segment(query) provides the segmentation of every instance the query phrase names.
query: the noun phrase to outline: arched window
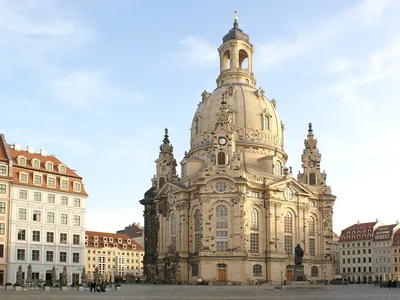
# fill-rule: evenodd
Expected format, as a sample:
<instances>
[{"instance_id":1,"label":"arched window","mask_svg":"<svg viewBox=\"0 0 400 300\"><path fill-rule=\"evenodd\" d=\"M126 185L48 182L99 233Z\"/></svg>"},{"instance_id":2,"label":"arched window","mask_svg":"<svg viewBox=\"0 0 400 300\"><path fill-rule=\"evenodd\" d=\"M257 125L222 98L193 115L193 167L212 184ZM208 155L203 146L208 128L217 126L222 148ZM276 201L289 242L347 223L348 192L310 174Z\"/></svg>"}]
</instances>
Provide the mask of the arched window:
<instances>
[{"instance_id":1,"label":"arched window","mask_svg":"<svg viewBox=\"0 0 400 300\"><path fill-rule=\"evenodd\" d=\"M223 55L221 61L221 71L223 71L229 69L230 69L230 52L228 49Z\"/></svg>"},{"instance_id":2,"label":"arched window","mask_svg":"<svg viewBox=\"0 0 400 300\"><path fill-rule=\"evenodd\" d=\"M174 214L172 214L170 218L171 234L171 250L175 252L176 251L177 241L177 230L176 215Z\"/></svg>"},{"instance_id":3,"label":"arched window","mask_svg":"<svg viewBox=\"0 0 400 300\"><path fill-rule=\"evenodd\" d=\"M293 220L292 215L290 212L286 212L284 216L284 241L285 253L290 254L294 253L293 252L293 236L292 238L293 230Z\"/></svg>"},{"instance_id":4,"label":"arched window","mask_svg":"<svg viewBox=\"0 0 400 300\"><path fill-rule=\"evenodd\" d=\"M249 229L257 231L259 230L259 221L258 212L254 207L251 212L251 228Z\"/></svg>"},{"instance_id":5,"label":"arched window","mask_svg":"<svg viewBox=\"0 0 400 300\"><path fill-rule=\"evenodd\" d=\"M282 175L282 163L280 161L276 161L275 168L275 174L278 175Z\"/></svg>"},{"instance_id":6,"label":"arched window","mask_svg":"<svg viewBox=\"0 0 400 300\"><path fill-rule=\"evenodd\" d=\"M315 248L316 250L315 243L315 221L313 217L310 217L308 221L308 225L309 243L309 252L311 256L315 256Z\"/></svg>"},{"instance_id":7,"label":"arched window","mask_svg":"<svg viewBox=\"0 0 400 300\"><path fill-rule=\"evenodd\" d=\"M224 205L218 205L216 208L216 251L221 252L226 252L228 248L228 210L226 206Z\"/></svg>"},{"instance_id":8,"label":"arched window","mask_svg":"<svg viewBox=\"0 0 400 300\"><path fill-rule=\"evenodd\" d=\"M249 68L248 63L249 63L248 56L247 52L245 50L241 49L239 52L239 68L242 69L247 69Z\"/></svg>"},{"instance_id":9,"label":"arched window","mask_svg":"<svg viewBox=\"0 0 400 300\"><path fill-rule=\"evenodd\" d=\"M226 157L225 153L221 151L221 152L218 153L217 160L217 164L220 165L225 165L226 163Z\"/></svg>"},{"instance_id":10,"label":"arched window","mask_svg":"<svg viewBox=\"0 0 400 300\"><path fill-rule=\"evenodd\" d=\"M293 221L292 216L290 212L286 212L284 216L284 231L285 233L289 233L291 234L293 230Z\"/></svg>"},{"instance_id":11,"label":"arched window","mask_svg":"<svg viewBox=\"0 0 400 300\"><path fill-rule=\"evenodd\" d=\"M309 176L309 184L312 185L316 185L316 177L315 173L310 173Z\"/></svg>"},{"instance_id":12,"label":"arched window","mask_svg":"<svg viewBox=\"0 0 400 300\"><path fill-rule=\"evenodd\" d=\"M201 245L201 218L200 211L201 210L197 209L194 214L194 220L195 242L195 251L196 253L200 251Z\"/></svg>"},{"instance_id":13,"label":"arched window","mask_svg":"<svg viewBox=\"0 0 400 300\"><path fill-rule=\"evenodd\" d=\"M159 180L159 188L160 188L164 185L165 181L164 177L160 177Z\"/></svg>"},{"instance_id":14,"label":"arched window","mask_svg":"<svg viewBox=\"0 0 400 300\"><path fill-rule=\"evenodd\" d=\"M318 277L318 267L316 266L312 266L311 269L311 277Z\"/></svg>"},{"instance_id":15,"label":"arched window","mask_svg":"<svg viewBox=\"0 0 400 300\"><path fill-rule=\"evenodd\" d=\"M257 264L253 265L253 276L262 276L262 266L260 264Z\"/></svg>"},{"instance_id":16,"label":"arched window","mask_svg":"<svg viewBox=\"0 0 400 300\"><path fill-rule=\"evenodd\" d=\"M269 116L263 115L263 129L266 130L270 130L270 120Z\"/></svg>"},{"instance_id":17,"label":"arched window","mask_svg":"<svg viewBox=\"0 0 400 300\"><path fill-rule=\"evenodd\" d=\"M259 232L258 234L259 226L259 221L258 212L254 207L251 212L250 219L250 230L253 232L250 232L250 252L253 253L259 253Z\"/></svg>"},{"instance_id":18,"label":"arched window","mask_svg":"<svg viewBox=\"0 0 400 300\"><path fill-rule=\"evenodd\" d=\"M308 230L309 236L314 236L315 234L315 222L313 217L310 217L308 221Z\"/></svg>"}]
</instances>

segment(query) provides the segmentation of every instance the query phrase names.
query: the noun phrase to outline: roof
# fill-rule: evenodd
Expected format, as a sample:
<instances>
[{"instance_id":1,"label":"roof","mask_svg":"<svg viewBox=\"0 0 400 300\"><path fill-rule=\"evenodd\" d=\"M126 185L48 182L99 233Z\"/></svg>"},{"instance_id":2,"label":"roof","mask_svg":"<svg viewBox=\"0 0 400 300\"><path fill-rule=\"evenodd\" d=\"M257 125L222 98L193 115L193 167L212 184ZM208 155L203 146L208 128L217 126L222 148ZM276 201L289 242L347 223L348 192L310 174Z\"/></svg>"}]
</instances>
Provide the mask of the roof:
<instances>
[{"instance_id":1,"label":"roof","mask_svg":"<svg viewBox=\"0 0 400 300\"><path fill-rule=\"evenodd\" d=\"M246 41L244 42L249 42L249 36L240 29L238 28L238 24L235 20L234 25L234 26L223 38L223 42L225 42L232 39L241 40Z\"/></svg>"},{"instance_id":2,"label":"roof","mask_svg":"<svg viewBox=\"0 0 400 300\"><path fill-rule=\"evenodd\" d=\"M0 134L0 161L7 162L10 160L9 152L8 151L8 147L6 143L5 138L3 134Z\"/></svg>"},{"instance_id":3,"label":"roof","mask_svg":"<svg viewBox=\"0 0 400 300\"><path fill-rule=\"evenodd\" d=\"M374 230L374 226L378 223L376 222L370 222L366 223L358 223L354 224L347 228L343 230L342 230L339 242L361 241L362 240L372 240Z\"/></svg>"},{"instance_id":4,"label":"roof","mask_svg":"<svg viewBox=\"0 0 400 300\"><path fill-rule=\"evenodd\" d=\"M96 242L94 237L97 237L97 241L98 245L97 248L107 247L111 247L120 249L125 250L132 250L132 247L129 247L129 245L135 245L135 250L144 251L144 247L137 242L131 238L126 234L121 234L104 232L92 231L86 231L87 240L87 247L97 247L93 244ZM110 242L110 238L113 238L112 242ZM121 238L121 242L117 241ZM126 248L122 247L126 244ZM106 237L107 241L104 240ZM107 246L104 245L107 244Z\"/></svg>"},{"instance_id":5,"label":"roof","mask_svg":"<svg viewBox=\"0 0 400 300\"><path fill-rule=\"evenodd\" d=\"M20 185L67 193L85 196L88 196L84 188L81 177L58 159L54 156L50 155L44 155L44 153L33 153L26 150L16 150L9 144L8 148L13 164L13 182ZM42 181L42 185L33 185L34 173L38 173L43 175ZM46 183L49 176L55 177L55 187L49 187ZM68 189L61 189L61 177L69 180ZM28 182L20 182L20 172L26 173L28 178ZM73 184L74 182L78 182L81 184L80 191L74 191ZM49 162L53 164L53 171L46 170L45 164ZM25 165L20 165L18 159L19 157L23 157L27 160ZM34 159L37 159L40 163L38 168L34 168L32 163ZM65 166L65 173L61 173L57 166L61 165Z\"/></svg>"},{"instance_id":6,"label":"roof","mask_svg":"<svg viewBox=\"0 0 400 300\"><path fill-rule=\"evenodd\" d=\"M393 233L393 237L392 246L400 246L400 229L399 229Z\"/></svg>"},{"instance_id":7,"label":"roof","mask_svg":"<svg viewBox=\"0 0 400 300\"><path fill-rule=\"evenodd\" d=\"M389 241L392 239L393 229L398 225L396 224L393 224L389 225L382 225L375 229L373 237L373 241Z\"/></svg>"}]
</instances>

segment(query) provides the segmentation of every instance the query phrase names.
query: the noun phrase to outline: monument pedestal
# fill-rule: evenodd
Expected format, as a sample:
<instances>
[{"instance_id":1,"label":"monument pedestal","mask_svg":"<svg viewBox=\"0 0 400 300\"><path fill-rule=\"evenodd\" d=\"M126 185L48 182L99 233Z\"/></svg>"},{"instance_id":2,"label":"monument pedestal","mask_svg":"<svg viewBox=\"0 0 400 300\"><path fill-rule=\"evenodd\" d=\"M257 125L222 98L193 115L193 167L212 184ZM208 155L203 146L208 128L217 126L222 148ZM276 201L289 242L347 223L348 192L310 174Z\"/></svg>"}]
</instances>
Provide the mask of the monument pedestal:
<instances>
[{"instance_id":1,"label":"monument pedestal","mask_svg":"<svg viewBox=\"0 0 400 300\"><path fill-rule=\"evenodd\" d=\"M304 266L302 265L294 265L293 268L293 280L294 282L299 281L306 281L306 279L304 273Z\"/></svg>"}]
</instances>

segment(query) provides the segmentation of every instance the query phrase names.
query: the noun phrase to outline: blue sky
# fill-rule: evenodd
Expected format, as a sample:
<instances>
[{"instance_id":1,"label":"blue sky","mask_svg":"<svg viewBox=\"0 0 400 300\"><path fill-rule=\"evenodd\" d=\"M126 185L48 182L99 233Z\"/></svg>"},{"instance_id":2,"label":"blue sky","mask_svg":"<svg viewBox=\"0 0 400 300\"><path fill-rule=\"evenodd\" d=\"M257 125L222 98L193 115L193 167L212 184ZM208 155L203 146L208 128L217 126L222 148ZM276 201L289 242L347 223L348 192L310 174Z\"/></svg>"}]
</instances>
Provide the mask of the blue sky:
<instances>
[{"instance_id":1,"label":"blue sky","mask_svg":"<svg viewBox=\"0 0 400 300\"><path fill-rule=\"evenodd\" d=\"M400 219L396 209L399 201L397 179L400 162L398 154L400 121L398 117L400 84L400 2L396 0L354 1L252 1L250 6L243 1L193 1L67 0L0 0L0 102L1 106L0 131L6 135L7 142L33 146L37 151L41 148L55 155L82 176L89 195L87 206L87 228L91 230L114 231L134 222L142 222L142 207L138 202L150 185L164 129L168 127L178 163L189 146L191 121L203 90L213 91L219 71L217 48L232 25L234 9L239 11L239 26L248 34L255 49L254 74L268 97L276 99L278 112L285 125L285 149L289 156L288 164L296 174L302 168L300 160L308 122L312 122L322 156L322 167L328 174L327 180L337 198L334 211L334 228L336 232L356 222L379 220L390 224Z\"/></svg>"}]
</instances>

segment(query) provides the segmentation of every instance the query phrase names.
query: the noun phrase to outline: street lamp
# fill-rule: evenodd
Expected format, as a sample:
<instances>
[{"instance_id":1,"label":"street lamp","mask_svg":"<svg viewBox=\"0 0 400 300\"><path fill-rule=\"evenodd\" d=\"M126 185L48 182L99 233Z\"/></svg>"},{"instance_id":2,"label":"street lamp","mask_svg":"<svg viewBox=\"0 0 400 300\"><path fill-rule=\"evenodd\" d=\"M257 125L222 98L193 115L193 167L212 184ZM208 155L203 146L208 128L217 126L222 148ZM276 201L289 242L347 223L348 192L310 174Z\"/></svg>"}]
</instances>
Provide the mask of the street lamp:
<instances>
[{"instance_id":1,"label":"street lamp","mask_svg":"<svg viewBox=\"0 0 400 300\"><path fill-rule=\"evenodd\" d=\"M281 287L283 284L283 280L282 282L283 275L283 271L280 271L281 277Z\"/></svg>"}]
</instances>

